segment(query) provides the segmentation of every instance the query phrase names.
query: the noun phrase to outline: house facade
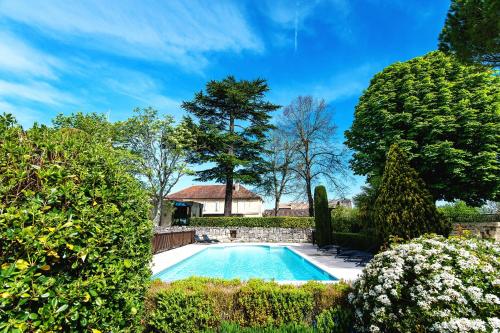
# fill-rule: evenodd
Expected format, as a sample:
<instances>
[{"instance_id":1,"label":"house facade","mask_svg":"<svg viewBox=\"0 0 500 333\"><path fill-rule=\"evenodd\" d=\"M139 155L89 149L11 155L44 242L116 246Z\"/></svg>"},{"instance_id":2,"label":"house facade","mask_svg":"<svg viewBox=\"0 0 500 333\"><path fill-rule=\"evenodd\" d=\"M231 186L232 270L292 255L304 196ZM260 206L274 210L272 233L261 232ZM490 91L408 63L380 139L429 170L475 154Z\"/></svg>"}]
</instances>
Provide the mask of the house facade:
<instances>
[{"instance_id":1,"label":"house facade","mask_svg":"<svg viewBox=\"0 0 500 333\"><path fill-rule=\"evenodd\" d=\"M195 202L203 205L202 216L223 216L224 212L225 193L226 185L194 185L177 192L170 194L165 198L168 200ZM239 184L234 184L233 189L232 215L236 216L253 217L262 216L263 210L263 201L261 197Z\"/></svg>"}]
</instances>

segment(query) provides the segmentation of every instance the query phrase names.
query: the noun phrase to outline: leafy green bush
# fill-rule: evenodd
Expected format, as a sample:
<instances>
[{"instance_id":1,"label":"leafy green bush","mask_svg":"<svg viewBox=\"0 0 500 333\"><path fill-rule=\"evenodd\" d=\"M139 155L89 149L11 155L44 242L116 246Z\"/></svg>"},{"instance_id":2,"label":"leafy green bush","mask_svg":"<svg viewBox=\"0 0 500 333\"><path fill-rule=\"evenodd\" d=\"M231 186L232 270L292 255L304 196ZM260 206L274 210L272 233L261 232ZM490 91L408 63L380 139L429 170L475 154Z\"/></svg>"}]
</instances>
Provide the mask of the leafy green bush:
<instances>
[{"instance_id":1,"label":"leafy green bush","mask_svg":"<svg viewBox=\"0 0 500 333\"><path fill-rule=\"evenodd\" d=\"M150 275L152 225L148 220L149 207L148 195L122 164L122 153L103 143L97 143L90 135L78 130L56 130L43 127L35 127L26 132L11 126L0 134L0 332L29 332L111 331L133 331L138 327L143 300Z\"/></svg>"},{"instance_id":2,"label":"leafy green bush","mask_svg":"<svg viewBox=\"0 0 500 333\"><path fill-rule=\"evenodd\" d=\"M433 232L443 234L449 233L450 229L438 212L432 197L426 186L415 170L410 166L406 153L398 147L395 143L389 150L382 181L375 204L375 225L378 236L382 242L388 242L391 236L395 236L403 239L411 239L427 233Z\"/></svg>"},{"instance_id":3,"label":"leafy green bush","mask_svg":"<svg viewBox=\"0 0 500 333\"><path fill-rule=\"evenodd\" d=\"M333 232L332 236L334 244L340 245L346 247L354 249L363 250L367 250L376 251L380 244L377 238L373 234L363 233L351 233L337 232Z\"/></svg>"},{"instance_id":4,"label":"leafy green bush","mask_svg":"<svg viewBox=\"0 0 500 333\"><path fill-rule=\"evenodd\" d=\"M465 202L461 201L455 201L455 202L446 204L442 206L438 207L438 210L449 223L469 223L492 222L496 222L500 216L497 214L482 214L480 208L468 206Z\"/></svg>"},{"instance_id":5,"label":"leafy green bush","mask_svg":"<svg viewBox=\"0 0 500 333\"><path fill-rule=\"evenodd\" d=\"M403 244L393 246L387 251L378 254L367 266L354 286L355 291L348 297L354 306L356 329L360 332L497 332L500 328L500 264L498 260L500 253L500 244L491 241L453 237L447 239L441 236L424 236Z\"/></svg>"},{"instance_id":6,"label":"leafy green bush","mask_svg":"<svg viewBox=\"0 0 500 333\"><path fill-rule=\"evenodd\" d=\"M318 333L344 333L348 332L352 324L353 315L351 309L346 307L335 306L335 307L328 309L323 310L317 317L317 321L316 325Z\"/></svg>"},{"instance_id":7,"label":"leafy green bush","mask_svg":"<svg viewBox=\"0 0 500 333\"><path fill-rule=\"evenodd\" d=\"M331 225L331 219L329 211L327 195L326 188L323 186L317 186L314 191L314 203L315 237L316 243L320 246L331 244L331 232L332 234Z\"/></svg>"},{"instance_id":8,"label":"leafy green bush","mask_svg":"<svg viewBox=\"0 0 500 333\"><path fill-rule=\"evenodd\" d=\"M354 208L350 208L341 206L339 206L331 210L331 218L332 230L335 232L358 232L365 226L361 219L361 215L358 209Z\"/></svg>"},{"instance_id":9,"label":"leafy green bush","mask_svg":"<svg viewBox=\"0 0 500 333\"><path fill-rule=\"evenodd\" d=\"M219 328L222 322L231 322L246 327L260 327L279 326L286 324L312 325L317 315L324 310L337 305L346 307L346 295L351 288L343 282L327 285L319 283L311 282L301 286L282 285L272 282L266 282L259 280L251 280L247 282L240 282L236 280L228 280L201 278L190 278L190 279L167 283L159 281L154 282L147 296L145 321L147 325L147 330L153 332L195 332L212 328Z\"/></svg>"},{"instance_id":10,"label":"leafy green bush","mask_svg":"<svg viewBox=\"0 0 500 333\"><path fill-rule=\"evenodd\" d=\"M314 218L310 217L192 217L189 223L191 226L214 227L264 227L295 228L314 228Z\"/></svg>"}]
</instances>

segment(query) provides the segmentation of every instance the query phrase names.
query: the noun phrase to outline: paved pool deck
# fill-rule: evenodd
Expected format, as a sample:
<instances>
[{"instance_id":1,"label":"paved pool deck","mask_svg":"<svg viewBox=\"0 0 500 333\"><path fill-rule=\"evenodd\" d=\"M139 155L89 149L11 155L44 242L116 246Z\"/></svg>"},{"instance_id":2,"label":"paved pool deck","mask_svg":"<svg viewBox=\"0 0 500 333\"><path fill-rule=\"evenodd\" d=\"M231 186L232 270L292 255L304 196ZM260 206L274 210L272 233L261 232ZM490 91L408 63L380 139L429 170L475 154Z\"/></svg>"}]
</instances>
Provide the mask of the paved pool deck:
<instances>
[{"instance_id":1,"label":"paved pool deck","mask_svg":"<svg viewBox=\"0 0 500 333\"><path fill-rule=\"evenodd\" d=\"M337 258L331 253L324 253L317 250L317 247L309 243L216 243L212 244L190 244L185 246L160 253L153 256L152 272L155 274L191 256L208 247L225 246L252 245L285 246L292 250L326 272L341 280L348 281L354 281L361 273L363 268L358 266L354 263L350 262L346 262L341 258ZM280 283L284 283L299 284L304 282L298 281L280 281ZM335 281L325 281L328 282L337 282Z\"/></svg>"}]
</instances>

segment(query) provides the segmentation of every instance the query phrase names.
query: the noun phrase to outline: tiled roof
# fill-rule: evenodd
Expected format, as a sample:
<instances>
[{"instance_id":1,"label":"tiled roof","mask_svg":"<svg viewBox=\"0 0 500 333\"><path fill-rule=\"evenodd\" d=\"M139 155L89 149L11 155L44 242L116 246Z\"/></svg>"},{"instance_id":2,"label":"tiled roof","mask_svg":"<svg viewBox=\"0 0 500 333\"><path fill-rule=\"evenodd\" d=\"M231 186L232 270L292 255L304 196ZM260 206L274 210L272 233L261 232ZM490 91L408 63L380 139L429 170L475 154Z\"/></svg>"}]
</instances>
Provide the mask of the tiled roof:
<instances>
[{"instance_id":1,"label":"tiled roof","mask_svg":"<svg viewBox=\"0 0 500 333\"><path fill-rule=\"evenodd\" d=\"M171 194L166 197L168 199L178 200L195 199L225 199L225 185L194 185L177 192ZM261 197L241 185L236 185L237 191L233 186L233 199L261 199Z\"/></svg>"},{"instance_id":2,"label":"tiled roof","mask_svg":"<svg viewBox=\"0 0 500 333\"><path fill-rule=\"evenodd\" d=\"M308 217L309 215L309 210L307 209L287 209L279 208L277 216L281 216L300 217ZM274 210L272 209L268 209L264 211L263 216L274 216Z\"/></svg>"}]
</instances>

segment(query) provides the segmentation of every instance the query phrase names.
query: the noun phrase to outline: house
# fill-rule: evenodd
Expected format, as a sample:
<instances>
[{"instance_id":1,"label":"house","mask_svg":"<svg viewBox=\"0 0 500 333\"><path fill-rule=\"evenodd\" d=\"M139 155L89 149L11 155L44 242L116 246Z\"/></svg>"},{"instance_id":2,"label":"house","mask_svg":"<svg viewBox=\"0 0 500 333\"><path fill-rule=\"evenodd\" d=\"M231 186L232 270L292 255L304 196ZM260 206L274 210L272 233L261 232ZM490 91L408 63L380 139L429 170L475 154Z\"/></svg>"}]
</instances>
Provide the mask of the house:
<instances>
[{"instance_id":1,"label":"house","mask_svg":"<svg viewBox=\"0 0 500 333\"><path fill-rule=\"evenodd\" d=\"M195 202L203 205L202 212L202 216L223 216L224 212L224 208L226 185L194 185L177 192L171 194L166 197L166 200L191 202ZM261 197L239 184L234 184L233 190L232 215L250 217L262 216L263 208L263 201Z\"/></svg>"},{"instance_id":2,"label":"house","mask_svg":"<svg viewBox=\"0 0 500 333\"><path fill-rule=\"evenodd\" d=\"M309 216L309 204L306 202L290 202L288 203L281 203L277 212L277 216L287 216L300 217ZM333 209L340 206L348 208L352 208L352 200L343 198L345 199L337 199L328 201L329 205L329 208ZM264 216L274 216L274 209L268 209L264 211Z\"/></svg>"}]
</instances>

